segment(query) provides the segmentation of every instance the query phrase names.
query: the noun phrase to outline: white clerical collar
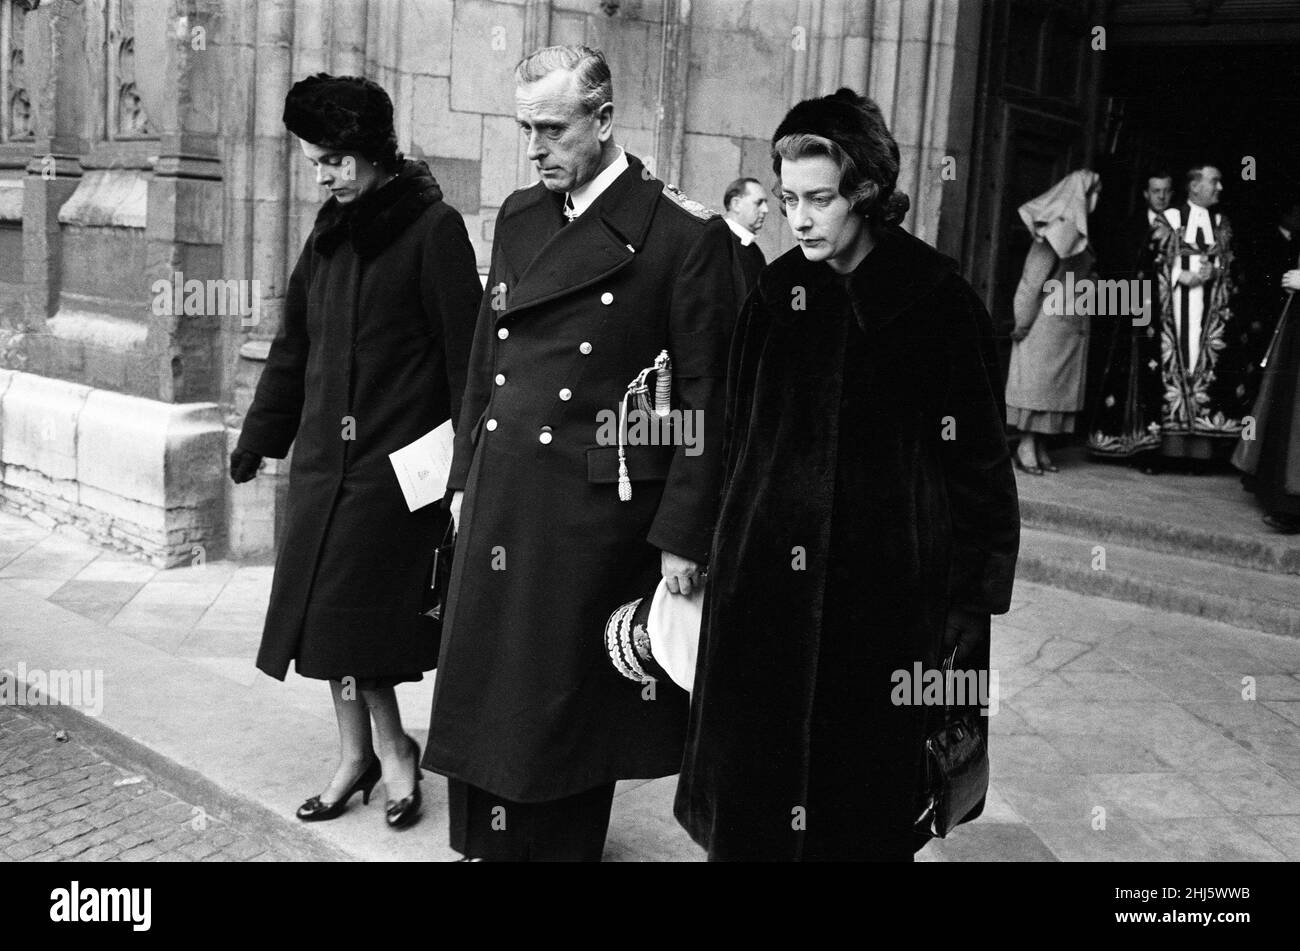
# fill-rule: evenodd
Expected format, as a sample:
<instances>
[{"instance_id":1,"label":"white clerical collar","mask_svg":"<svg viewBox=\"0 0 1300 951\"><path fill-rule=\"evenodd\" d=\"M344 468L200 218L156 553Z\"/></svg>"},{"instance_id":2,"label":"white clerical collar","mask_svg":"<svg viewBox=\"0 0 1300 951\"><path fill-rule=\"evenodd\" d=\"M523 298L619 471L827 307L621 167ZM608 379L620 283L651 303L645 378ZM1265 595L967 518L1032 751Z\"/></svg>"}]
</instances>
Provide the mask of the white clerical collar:
<instances>
[{"instance_id":1,"label":"white clerical collar","mask_svg":"<svg viewBox=\"0 0 1300 951\"><path fill-rule=\"evenodd\" d=\"M740 239L742 246L747 247L756 240L756 235L739 223L728 217L724 217L725 222L735 235Z\"/></svg>"},{"instance_id":2,"label":"white clerical collar","mask_svg":"<svg viewBox=\"0 0 1300 951\"><path fill-rule=\"evenodd\" d=\"M568 194L568 198L574 210L574 217L581 215L618 176L629 167L626 153L622 147L618 147L618 156L611 164L591 180Z\"/></svg>"},{"instance_id":3,"label":"white clerical collar","mask_svg":"<svg viewBox=\"0 0 1300 951\"><path fill-rule=\"evenodd\" d=\"M1209 209L1189 200L1188 204L1189 210L1188 219L1184 226L1184 236L1194 235L1198 229L1203 229L1207 240L1213 233L1214 229L1211 214Z\"/></svg>"}]
</instances>

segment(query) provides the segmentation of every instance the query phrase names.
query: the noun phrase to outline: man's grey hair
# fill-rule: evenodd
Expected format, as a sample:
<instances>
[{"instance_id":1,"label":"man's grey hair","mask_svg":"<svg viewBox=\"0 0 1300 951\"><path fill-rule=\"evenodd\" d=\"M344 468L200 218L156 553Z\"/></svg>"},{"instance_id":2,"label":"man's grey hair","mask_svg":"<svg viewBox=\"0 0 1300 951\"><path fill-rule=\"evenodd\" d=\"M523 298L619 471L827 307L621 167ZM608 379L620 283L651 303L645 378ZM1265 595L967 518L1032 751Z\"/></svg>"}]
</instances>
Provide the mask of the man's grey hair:
<instances>
[{"instance_id":1,"label":"man's grey hair","mask_svg":"<svg viewBox=\"0 0 1300 951\"><path fill-rule=\"evenodd\" d=\"M535 82L557 70L566 70L574 73L581 93L581 103L588 112L594 113L606 104L613 102L611 70L602 51L581 45L546 47L533 52L518 63L515 70L515 80L517 85Z\"/></svg>"}]
</instances>

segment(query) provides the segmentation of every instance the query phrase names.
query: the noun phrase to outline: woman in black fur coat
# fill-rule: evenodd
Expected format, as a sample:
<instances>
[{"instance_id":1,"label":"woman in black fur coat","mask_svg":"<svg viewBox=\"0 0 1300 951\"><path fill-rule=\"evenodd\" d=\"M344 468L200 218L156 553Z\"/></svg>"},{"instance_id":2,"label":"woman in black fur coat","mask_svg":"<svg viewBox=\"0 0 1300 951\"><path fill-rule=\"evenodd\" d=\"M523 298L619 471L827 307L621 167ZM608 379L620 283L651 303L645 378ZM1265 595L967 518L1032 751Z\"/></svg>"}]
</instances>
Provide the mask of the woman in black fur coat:
<instances>
[{"instance_id":1,"label":"woman in black fur coat","mask_svg":"<svg viewBox=\"0 0 1300 951\"><path fill-rule=\"evenodd\" d=\"M999 406L989 315L951 260L897 227L907 199L895 191L900 155L875 103L846 90L795 106L774 134L772 155L781 207L799 245L766 267L746 304L733 341L729 371L723 500L713 547L687 748L675 805L676 816L713 860L909 860L922 841L913 830L922 802L922 750L938 708L899 701L897 674L936 669L955 645L957 668L987 673L989 615L1008 611L1019 538L1017 495Z\"/></svg>"}]
</instances>

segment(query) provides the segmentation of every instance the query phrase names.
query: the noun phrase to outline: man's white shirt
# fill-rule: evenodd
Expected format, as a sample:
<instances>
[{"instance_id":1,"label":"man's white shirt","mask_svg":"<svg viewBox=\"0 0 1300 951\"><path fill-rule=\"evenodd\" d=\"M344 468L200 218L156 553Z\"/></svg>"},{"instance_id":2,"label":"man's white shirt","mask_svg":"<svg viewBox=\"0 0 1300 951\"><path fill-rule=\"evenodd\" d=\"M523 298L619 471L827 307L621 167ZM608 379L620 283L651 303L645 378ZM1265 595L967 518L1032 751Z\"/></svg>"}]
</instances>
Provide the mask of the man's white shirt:
<instances>
[{"instance_id":1,"label":"man's white shirt","mask_svg":"<svg viewBox=\"0 0 1300 951\"><path fill-rule=\"evenodd\" d=\"M574 210L571 220L582 214L629 166L625 150L619 146L618 157L593 179L568 194L568 199Z\"/></svg>"},{"instance_id":2,"label":"man's white shirt","mask_svg":"<svg viewBox=\"0 0 1300 951\"><path fill-rule=\"evenodd\" d=\"M747 247L756 240L756 235L742 225L730 218L724 216L724 220L735 235L740 239L742 246Z\"/></svg>"}]
</instances>

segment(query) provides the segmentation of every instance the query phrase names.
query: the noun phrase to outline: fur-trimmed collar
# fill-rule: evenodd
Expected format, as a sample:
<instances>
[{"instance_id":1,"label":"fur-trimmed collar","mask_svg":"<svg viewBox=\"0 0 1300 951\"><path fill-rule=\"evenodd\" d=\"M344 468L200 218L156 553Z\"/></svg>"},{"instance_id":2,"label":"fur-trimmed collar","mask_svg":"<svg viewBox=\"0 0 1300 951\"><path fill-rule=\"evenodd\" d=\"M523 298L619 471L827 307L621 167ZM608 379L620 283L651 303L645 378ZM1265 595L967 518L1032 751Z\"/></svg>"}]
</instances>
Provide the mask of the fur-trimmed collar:
<instances>
[{"instance_id":1,"label":"fur-trimmed collar","mask_svg":"<svg viewBox=\"0 0 1300 951\"><path fill-rule=\"evenodd\" d=\"M847 291L857 320L864 330L878 329L930 292L957 269L956 262L900 228L887 226L877 244L846 280L823 262L809 262L797 246L776 259L759 277L763 295L774 317L787 322L799 318L803 313L791 307L791 288L802 285L810 299L816 299L816 291L835 284Z\"/></svg>"},{"instance_id":2,"label":"fur-trimmed collar","mask_svg":"<svg viewBox=\"0 0 1300 951\"><path fill-rule=\"evenodd\" d=\"M320 209L313 232L316 251L330 257L344 240L350 240L355 252L362 258L372 257L380 252L421 215L428 206L442 200L442 192L425 161L407 158L396 176L378 189L344 206L332 196Z\"/></svg>"}]
</instances>

